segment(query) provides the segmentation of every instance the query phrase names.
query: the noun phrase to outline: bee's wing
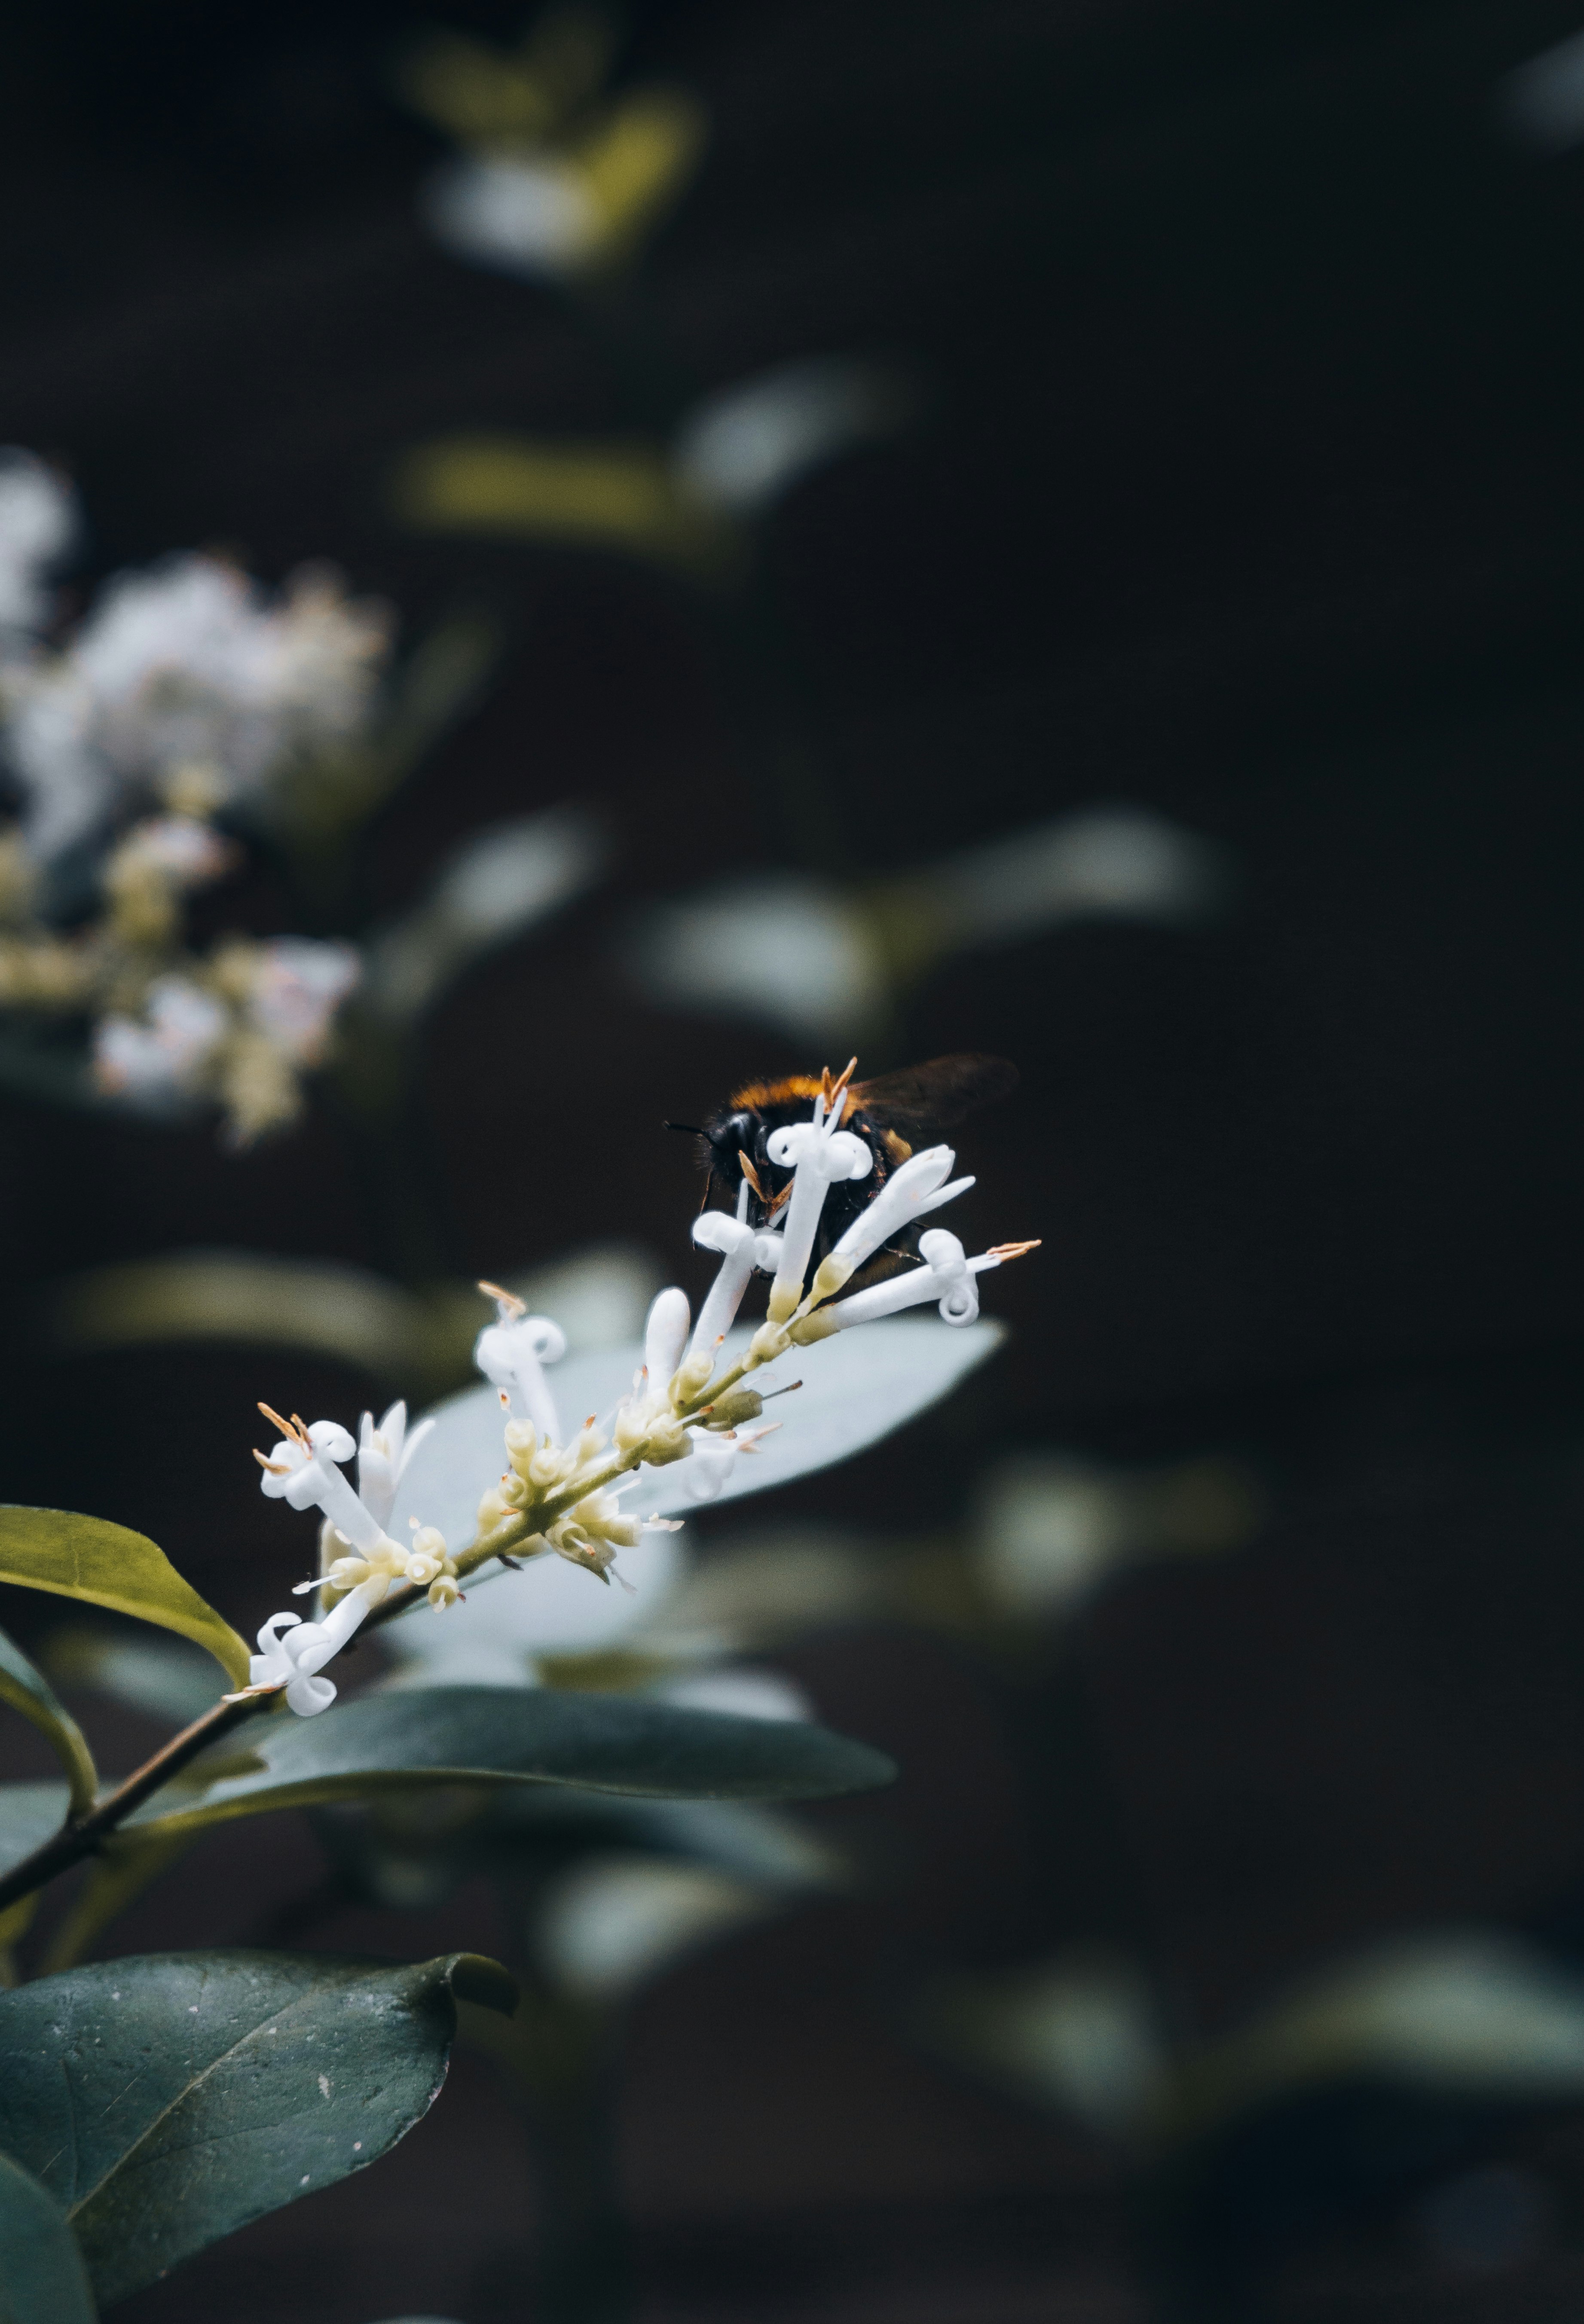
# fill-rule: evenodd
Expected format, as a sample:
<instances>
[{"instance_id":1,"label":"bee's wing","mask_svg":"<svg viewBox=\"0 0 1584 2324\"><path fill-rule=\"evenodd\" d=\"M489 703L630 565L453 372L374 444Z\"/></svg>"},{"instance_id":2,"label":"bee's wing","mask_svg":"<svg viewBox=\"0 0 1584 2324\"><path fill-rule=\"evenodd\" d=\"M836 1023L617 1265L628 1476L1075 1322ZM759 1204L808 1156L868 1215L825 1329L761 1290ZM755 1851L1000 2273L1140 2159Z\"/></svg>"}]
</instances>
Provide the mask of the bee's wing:
<instances>
[{"instance_id":1,"label":"bee's wing","mask_svg":"<svg viewBox=\"0 0 1584 2324\"><path fill-rule=\"evenodd\" d=\"M1005 1058L977 1052L947 1056L852 1086L851 1102L882 1127L914 1130L928 1127L949 1128L977 1109L1009 1094L1018 1081L1017 1069Z\"/></svg>"}]
</instances>

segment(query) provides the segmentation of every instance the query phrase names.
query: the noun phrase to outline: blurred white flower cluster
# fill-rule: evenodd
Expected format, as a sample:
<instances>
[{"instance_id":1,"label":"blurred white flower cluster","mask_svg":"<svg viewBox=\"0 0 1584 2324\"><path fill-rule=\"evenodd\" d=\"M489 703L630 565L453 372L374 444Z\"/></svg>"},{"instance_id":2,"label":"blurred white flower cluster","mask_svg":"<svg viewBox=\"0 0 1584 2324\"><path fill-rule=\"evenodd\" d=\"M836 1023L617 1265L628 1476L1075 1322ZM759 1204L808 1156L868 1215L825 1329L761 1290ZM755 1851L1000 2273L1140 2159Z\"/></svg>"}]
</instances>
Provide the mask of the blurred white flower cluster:
<instances>
[{"instance_id":1,"label":"blurred white flower cluster","mask_svg":"<svg viewBox=\"0 0 1584 2324\"><path fill-rule=\"evenodd\" d=\"M224 939L202 957L187 946L187 899L235 868L241 850L217 818L236 821L355 742L375 711L389 657L393 620L384 605L352 600L329 569L304 567L274 595L220 558L192 554L110 578L76 627L59 634L52 569L75 539L79 517L70 487L38 457L18 449L0 453L0 761L18 804L18 820L0 836L0 1010L14 1019L83 1020L99 1093L152 1112L218 1102L238 1143L290 1120L301 1107L301 1075L326 1056L336 1011L360 977L359 955L351 945L296 936Z\"/></svg>"}]
</instances>

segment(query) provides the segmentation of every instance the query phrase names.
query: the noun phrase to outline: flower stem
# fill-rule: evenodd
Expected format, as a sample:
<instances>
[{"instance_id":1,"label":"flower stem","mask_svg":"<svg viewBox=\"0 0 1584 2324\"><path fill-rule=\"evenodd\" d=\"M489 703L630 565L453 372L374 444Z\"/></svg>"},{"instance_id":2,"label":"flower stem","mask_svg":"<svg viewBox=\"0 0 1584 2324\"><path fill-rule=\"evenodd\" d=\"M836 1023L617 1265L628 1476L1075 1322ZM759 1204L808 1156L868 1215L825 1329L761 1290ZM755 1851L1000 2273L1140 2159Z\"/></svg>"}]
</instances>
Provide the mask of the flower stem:
<instances>
[{"instance_id":1,"label":"flower stem","mask_svg":"<svg viewBox=\"0 0 1584 2324\"><path fill-rule=\"evenodd\" d=\"M0 1911L42 1886L94 1852L122 1821L210 1744L274 1700L279 1690L219 1702L170 1740L84 1816L68 1819L55 1834L0 1877Z\"/></svg>"}]
</instances>

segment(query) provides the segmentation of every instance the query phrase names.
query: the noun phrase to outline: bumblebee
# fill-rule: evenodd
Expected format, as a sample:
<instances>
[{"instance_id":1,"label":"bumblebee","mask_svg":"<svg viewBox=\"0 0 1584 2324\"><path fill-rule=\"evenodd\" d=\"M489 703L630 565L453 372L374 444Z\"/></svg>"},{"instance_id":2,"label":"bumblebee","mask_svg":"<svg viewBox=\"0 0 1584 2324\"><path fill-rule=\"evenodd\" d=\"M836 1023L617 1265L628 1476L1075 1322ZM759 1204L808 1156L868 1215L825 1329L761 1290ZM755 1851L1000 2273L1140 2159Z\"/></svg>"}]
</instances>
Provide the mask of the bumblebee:
<instances>
[{"instance_id":1,"label":"bumblebee","mask_svg":"<svg viewBox=\"0 0 1584 2324\"><path fill-rule=\"evenodd\" d=\"M949 1056L865 1082L855 1084L856 1057L840 1076L806 1074L744 1084L705 1125L667 1124L698 1137L708 1178L704 1200L735 1209L743 1183L748 1185L748 1218L756 1226L774 1223L790 1194L793 1172L769 1160L768 1143L775 1130L809 1119L813 1100L824 1092L828 1116L839 1108L839 1127L863 1139L873 1157L873 1171L861 1180L837 1183L829 1189L812 1256L822 1258L919 1142L957 1123L978 1108L1008 1095L1018 1081L1015 1066L999 1056L969 1053ZM910 1236L886 1250L894 1259L909 1256Z\"/></svg>"}]
</instances>

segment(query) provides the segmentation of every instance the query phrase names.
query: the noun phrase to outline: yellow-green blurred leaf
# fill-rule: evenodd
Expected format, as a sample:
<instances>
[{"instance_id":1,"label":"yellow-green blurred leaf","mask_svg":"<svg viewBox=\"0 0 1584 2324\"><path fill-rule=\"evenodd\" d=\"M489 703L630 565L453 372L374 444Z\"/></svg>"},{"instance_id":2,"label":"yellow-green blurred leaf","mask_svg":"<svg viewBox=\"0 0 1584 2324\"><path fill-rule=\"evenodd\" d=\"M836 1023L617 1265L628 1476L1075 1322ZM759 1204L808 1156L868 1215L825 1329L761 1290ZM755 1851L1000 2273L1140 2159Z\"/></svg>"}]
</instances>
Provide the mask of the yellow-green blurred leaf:
<instances>
[{"instance_id":1,"label":"yellow-green blurred leaf","mask_svg":"<svg viewBox=\"0 0 1584 2324\"><path fill-rule=\"evenodd\" d=\"M312 1351L359 1366L412 1392L416 1384L465 1378L480 1305L474 1291L445 1286L427 1301L369 1272L325 1262L296 1262L242 1252L193 1251L86 1271L53 1287L46 1296L46 1329L52 1344L64 1353L198 1340Z\"/></svg>"},{"instance_id":2,"label":"yellow-green blurred leaf","mask_svg":"<svg viewBox=\"0 0 1584 2324\"><path fill-rule=\"evenodd\" d=\"M568 113L592 96L609 69L616 34L613 22L599 11L576 5L545 10L518 49L508 52L457 32L438 32L413 43L398 62L398 87L410 106L466 144L533 144L552 132Z\"/></svg>"},{"instance_id":3,"label":"yellow-green blurred leaf","mask_svg":"<svg viewBox=\"0 0 1584 2324\"><path fill-rule=\"evenodd\" d=\"M668 462L656 448L639 445L563 445L515 437L477 435L445 438L412 450L398 468L392 491L399 519L417 530L492 534L614 548L688 568L718 569L730 560L736 535L724 521L680 487Z\"/></svg>"},{"instance_id":4,"label":"yellow-green blurred leaf","mask_svg":"<svg viewBox=\"0 0 1584 2324\"><path fill-rule=\"evenodd\" d=\"M652 88L634 92L611 108L569 156L592 207L597 229L588 255L597 264L624 258L656 222L662 210L677 199L702 158L708 119L699 100L680 88Z\"/></svg>"},{"instance_id":5,"label":"yellow-green blurred leaf","mask_svg":"<svg viewBox=\"0 0 1584 2324\"><path fill-rule=\"evenodd\" d=\"M177 1572L153 1541L111 1522L71 1512L0 1504L0 1582L42 1590L154 1623L194 1640L217 1658L234 1687L248 1683L249 1650L242 1639Z\"/></svg>"},{"instance_id":6,"label":"yellow-green blurred leaf","mask_svg":"<svg viewBox=\"0 0 1584 2324\"><path fill-rule=\"evenodd\" d=\"M84 1814L93 1806L98 1787L97 1774L86 1738L45 1678L4 1631L0 1629L0 1699L25 1718L45 1736L68 1775L72 1813Z\"/></svg>"}]
</instances>

